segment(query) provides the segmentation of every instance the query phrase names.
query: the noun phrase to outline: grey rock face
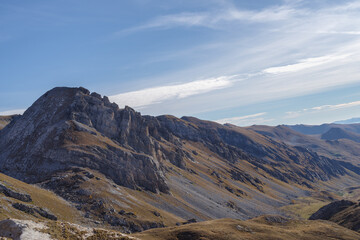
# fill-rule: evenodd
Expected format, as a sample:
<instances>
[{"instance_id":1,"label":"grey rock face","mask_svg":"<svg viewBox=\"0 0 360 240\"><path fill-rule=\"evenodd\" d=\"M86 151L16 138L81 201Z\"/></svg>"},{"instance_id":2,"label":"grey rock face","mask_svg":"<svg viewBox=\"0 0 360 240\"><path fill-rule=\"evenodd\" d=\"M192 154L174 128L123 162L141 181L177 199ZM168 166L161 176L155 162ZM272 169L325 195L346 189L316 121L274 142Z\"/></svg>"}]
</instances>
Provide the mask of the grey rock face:
<instances>
[{"instance_id":1,"label":"grey rock face","mask_svg":"<svg viewBox=\"0 0 360 240\"><path fill-rule=\"evenodd\" d=\"M73 166L88 167L99 171L110 177L119 184L135 189L139 187L155 192L159 191L164 192L168 191L161 165L152 154L155 148L153 141L148 133L148 128L143 117L131 108L119 109L116 104L111 104L106 97L102 98L99 94L94 93L90 95L89 91L83 88L54 88L46 93L35 102L23 115L12 122L0 132L0 168L4 173L28 182L38 182L47 179L55 172L66 170ZM78 137L85 133L90 134L98 138L107 138L115 143L100 147L96 144L88 144L86 135L81 142ZM75 147L67 147L71 144Z\"/></svg>"},{"instance_id":2,"label":"grey rock face","mask_svg":"<svg viewBox=\"0 0 360 240\"><path fill-rule=\"evenodd\" d=\"M29 205L28 205L20 203L13 203L12 205L14 208L24 212L28 214L35 215L35 213L39 214L41 216L51 220L57 220L57 217L54 215L50 213L44 209L35 206Z\"/></svg>"}]
</instances>

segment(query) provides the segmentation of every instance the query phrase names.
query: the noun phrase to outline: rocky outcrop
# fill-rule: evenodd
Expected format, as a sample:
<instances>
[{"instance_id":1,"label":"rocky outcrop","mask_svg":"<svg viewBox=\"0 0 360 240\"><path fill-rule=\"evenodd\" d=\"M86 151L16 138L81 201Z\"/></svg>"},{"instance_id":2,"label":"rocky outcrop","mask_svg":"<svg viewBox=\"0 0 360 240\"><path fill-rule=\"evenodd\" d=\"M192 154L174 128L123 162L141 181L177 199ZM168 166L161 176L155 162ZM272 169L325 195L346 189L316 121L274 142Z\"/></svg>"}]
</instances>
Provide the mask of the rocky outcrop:
<instances>
[{"instance_id":1,"label":"rocky outcrop","mask_svg":"<svg viewBox=\"0 0 360 240\"><path fill-rule=\"evenodd\" d=\"M94 178L93 174L83 169L78 168L74 168L64 173L56 175L41 184L42 187L53 190L58 195L67 200L76 204L78 210L82 211L86 218L95 219L108 224L119 229L125 233L131 233L146 230L151 228L164 227L163 222L148 221L140 219L133 213L122 210L117 212L113 209L112 204L107 201L109 199L96 197L89 189L84 189L82 186L83 182L88 184L89 179Z\"/></svg>"},{"instance_id":2,"label":"rocky outcrop","mask_svg":"<svg viewBox=\"0 0 360 240\"><path fill-rule=\"evenodd\" d=\"M5 196L17 199L18 200L25 202L31 202L32 200L31 196L25 193L20 193L11 189L0 183L0 193L3 193Z\"/></svg>"},{"instance_id":3,"label":"rocky outcrop","mask_svg":"<svg viewBox=\"0 0 360 240\"><path fill-rule=\"evenodd\" d=\"M45 209L30 205L19 203L13 203L12 206L16 209L32 215L36 216L36 214L40 215L42 217L52 220L57 220L57 217L46 210Z\"/></svg>"},{"instance_id":4,"label":"rocky outcrop","mask_svg":"<svg viewBox=\"0 0 360 240\"><path fill-rule=\"evenodd\" d=\"M66 222L53 222L50 224L47 222L43 222L27 220L8 219L6 220L0 221L0 238L5 237L6 239L21 240L33 240L68 239L82 239L87 240L106 239L113 240L117 239L122 240L126 240L135 239L119 232L98 228L85 227L79 225Z\"/></svg>"},{"instance_id":5,"label":"rocky outcrop","mask_svg":"<svg viewBox=\"0 0 360 240\"><path fill-rule=\"evenodd\" d=\"M49 240L51 239L50 235L42 232L43 229L47 229L45 225L41 223L35 223L34 221L26 220L22 220L8 219L6 220L0 221L0 237L4 237L9 238L15 240L36 240L40 239L45 240Z\"/></svg>"}]
</instances>

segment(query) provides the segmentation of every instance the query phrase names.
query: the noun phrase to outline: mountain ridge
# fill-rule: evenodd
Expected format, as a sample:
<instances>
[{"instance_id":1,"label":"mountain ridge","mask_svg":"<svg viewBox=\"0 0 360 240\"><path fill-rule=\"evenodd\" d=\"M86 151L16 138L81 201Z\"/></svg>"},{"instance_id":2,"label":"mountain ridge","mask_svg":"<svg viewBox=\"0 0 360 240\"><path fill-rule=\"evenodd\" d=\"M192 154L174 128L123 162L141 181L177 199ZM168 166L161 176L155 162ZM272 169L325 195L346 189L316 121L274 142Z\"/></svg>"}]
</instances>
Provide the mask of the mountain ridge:
<instances>
[{"instance_id":1,"label":"mountain ridge","mask_svg":"<svg viewBox=\"0 0 360 240\"><path fill-rule=\"evenodd\" d=\"M144 116L129 107L121 109L107 98L83 88L62 88L52 89L39 98L24 114L15 118L4 128L0 131L0 166L3 173L29 183L51 190L77 208L84 217L96 220L127 233L141 231L151 228L171 225L176 221L185 221L193 218L199 221L228 217L242 219L246 219L264 214L287 214L278 208L291 203L292 199L310 196L318 190L337 191L341 188L351 186L360 180L360 168L352 161L345 162L329 155L322 155L310 148L290 144L284 136L297 135L284 126L273 129L279 130L276 137L270 128L265 129L243 128L232 125L224 125L191 117L178 118L168 115L156 116Z\"/></svg>"}]
</instances>

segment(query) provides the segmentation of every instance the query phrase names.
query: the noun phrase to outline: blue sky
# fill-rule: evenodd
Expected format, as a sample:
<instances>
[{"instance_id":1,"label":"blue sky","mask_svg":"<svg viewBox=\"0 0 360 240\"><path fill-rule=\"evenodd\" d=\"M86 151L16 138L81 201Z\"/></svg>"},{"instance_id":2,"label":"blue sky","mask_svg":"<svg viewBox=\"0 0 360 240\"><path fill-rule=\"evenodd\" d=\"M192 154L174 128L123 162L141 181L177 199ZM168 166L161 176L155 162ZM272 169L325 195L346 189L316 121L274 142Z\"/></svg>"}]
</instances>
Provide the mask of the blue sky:
<instances>
[{"instance_id":1,"label":"blue sky","mask_svg":"<svg viewBox=\"0 0 360 240\"><path fill-rule=\"evenodd\" d=\"M245 0L241 1L221 0L194 0L172 1L165 0L95 1L91 0L27 1L0 1L0 115L21 112L46 91L57 86L82 86L107 96L121 107L128 105L144 114L156 115L171 114L179 117L189 115L222 123L227 122L243 126L255 124L271 125L304 123L313 124L336 121L360 116L360 1L310 0Z\"/></svg>"}]
</instances>

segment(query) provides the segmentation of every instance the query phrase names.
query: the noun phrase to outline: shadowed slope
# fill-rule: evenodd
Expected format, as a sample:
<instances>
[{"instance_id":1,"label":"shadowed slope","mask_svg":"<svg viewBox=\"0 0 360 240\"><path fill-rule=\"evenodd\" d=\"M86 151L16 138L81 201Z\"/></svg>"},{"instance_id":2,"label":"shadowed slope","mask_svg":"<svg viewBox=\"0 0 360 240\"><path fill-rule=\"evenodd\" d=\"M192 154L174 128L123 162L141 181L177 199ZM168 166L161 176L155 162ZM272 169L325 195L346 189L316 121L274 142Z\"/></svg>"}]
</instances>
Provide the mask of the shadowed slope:
<instances>
[{"instance_id":1,"label":"shadowed slope","mask_svg":"<svg viewBox=\"0 0 360 240\"><path fill-rule=\"evenodd\" d=\"M319 219L328 220L336 223L344 227L360 232L360 203L347 200L343 200L339 201L333 202L321 208L316 212L308 219L315 220Z\"/></svg>"}]
</instances>

